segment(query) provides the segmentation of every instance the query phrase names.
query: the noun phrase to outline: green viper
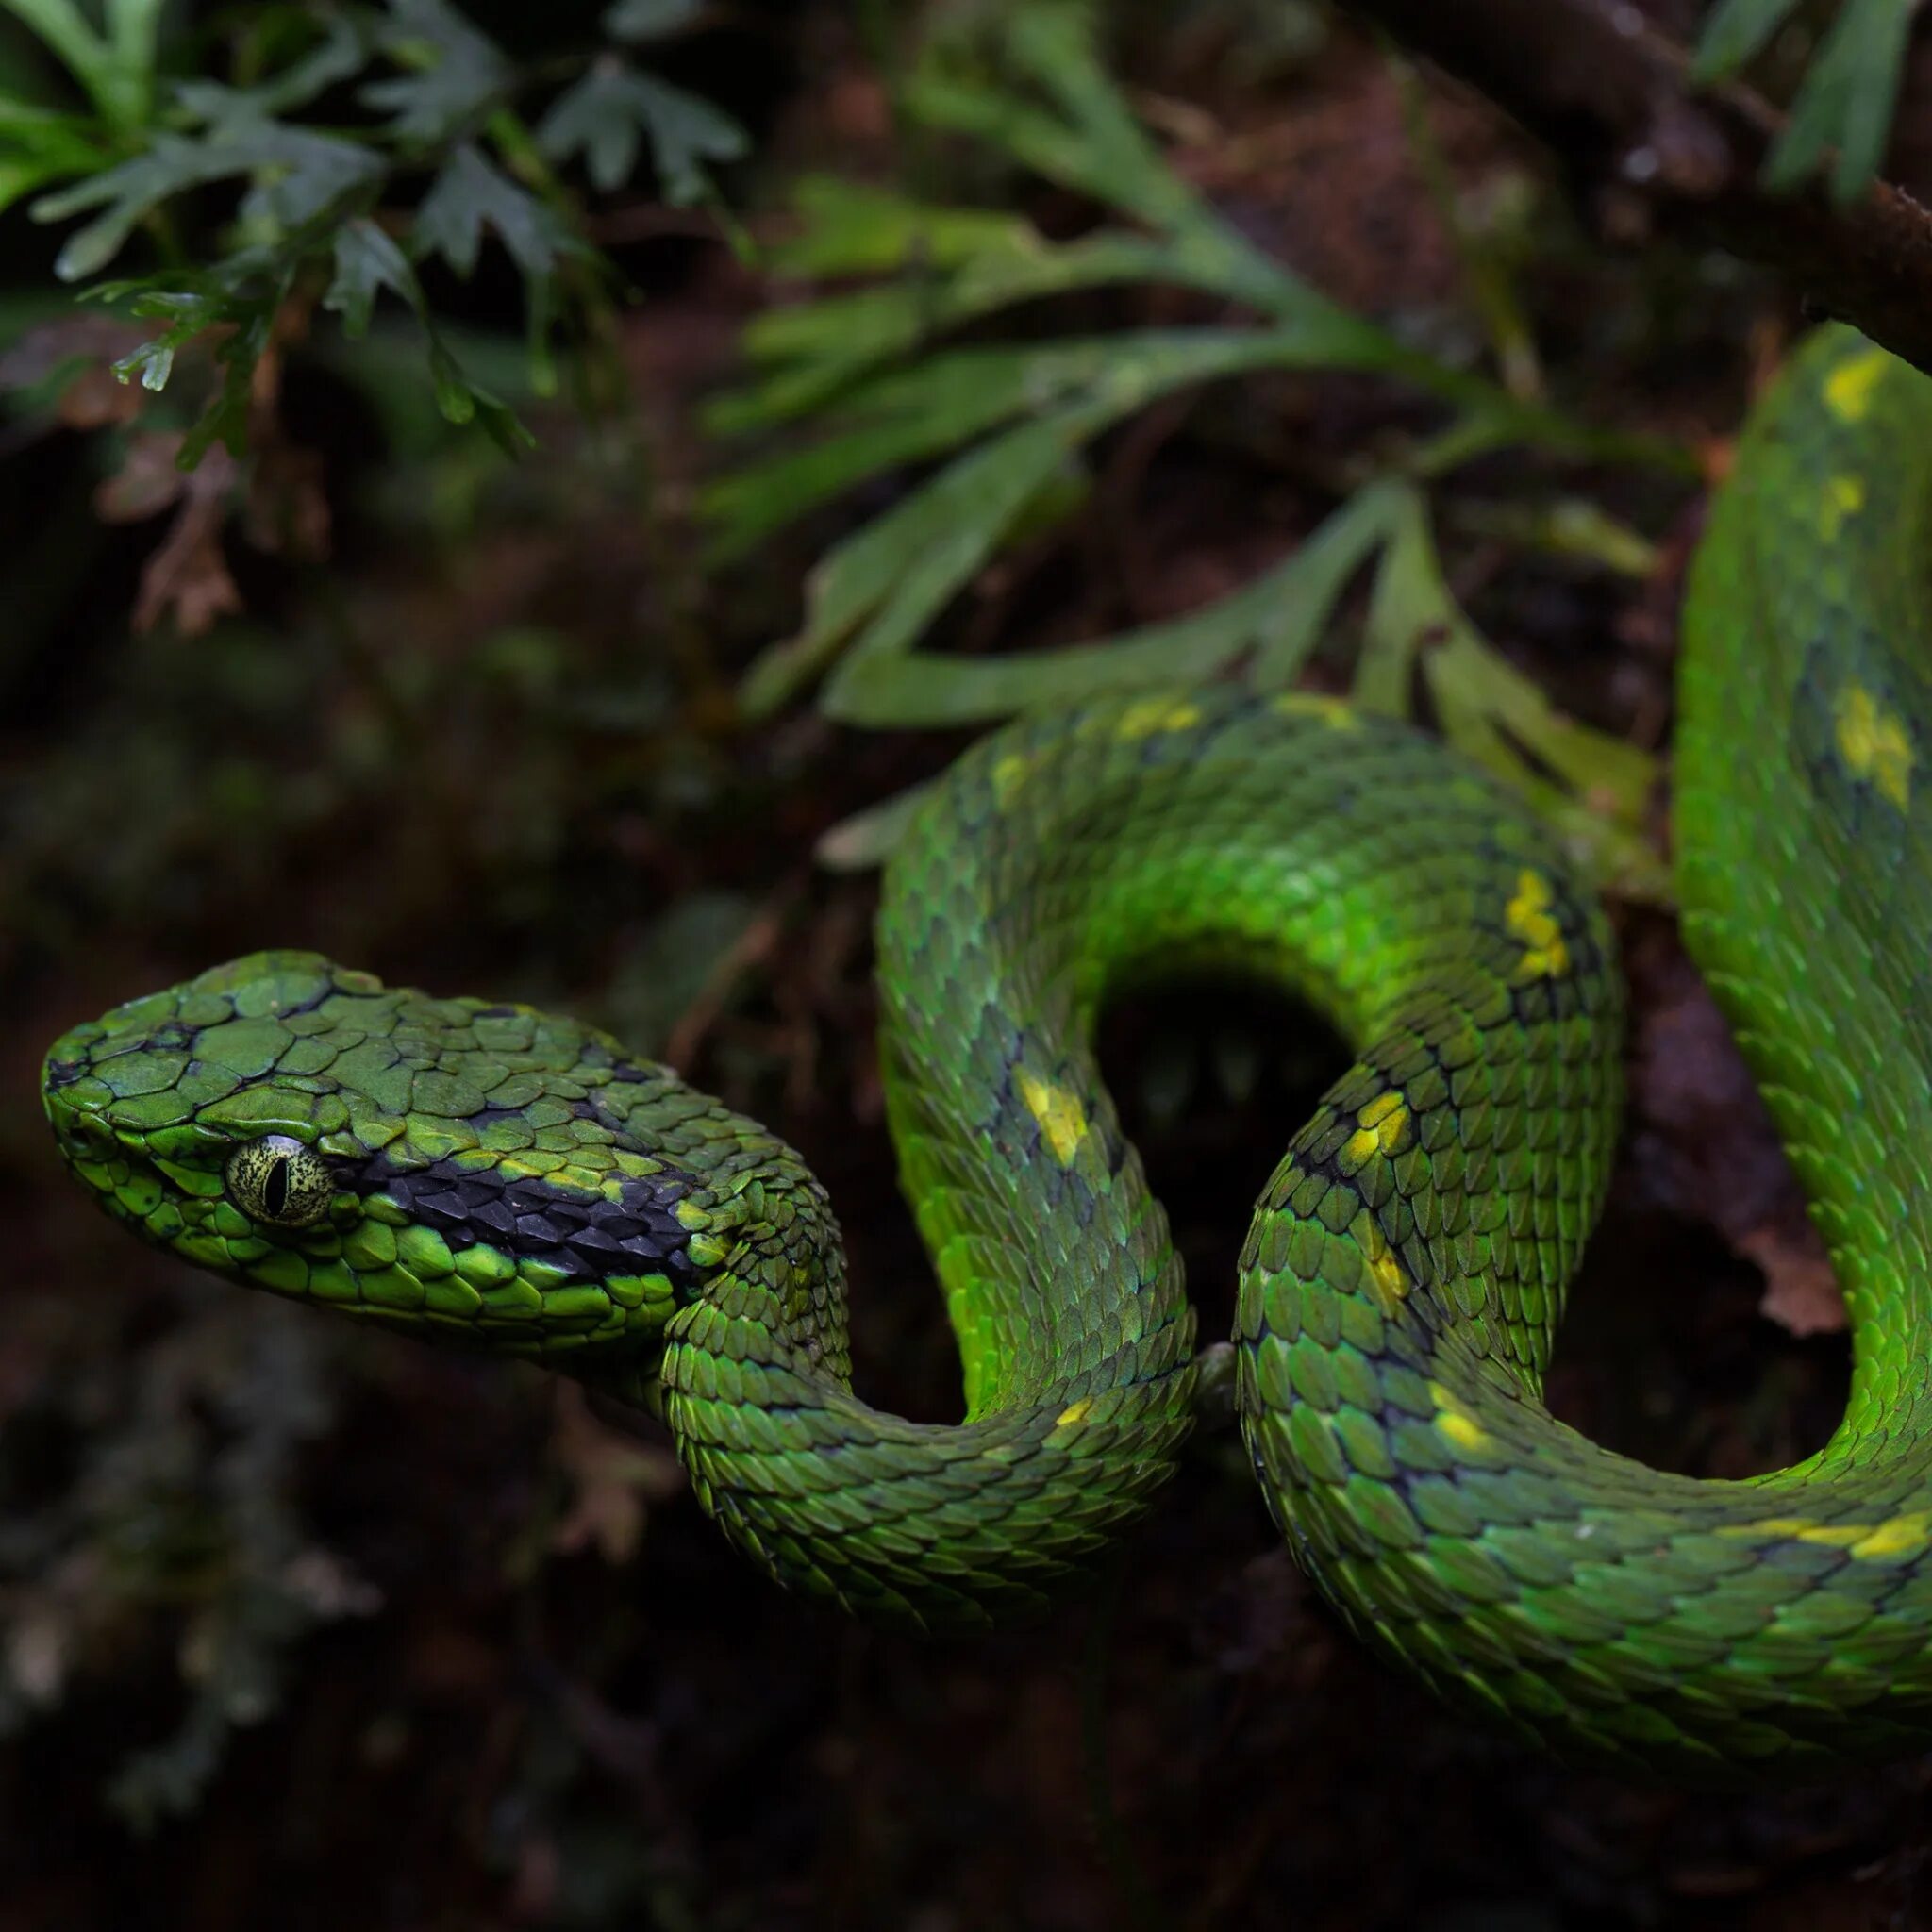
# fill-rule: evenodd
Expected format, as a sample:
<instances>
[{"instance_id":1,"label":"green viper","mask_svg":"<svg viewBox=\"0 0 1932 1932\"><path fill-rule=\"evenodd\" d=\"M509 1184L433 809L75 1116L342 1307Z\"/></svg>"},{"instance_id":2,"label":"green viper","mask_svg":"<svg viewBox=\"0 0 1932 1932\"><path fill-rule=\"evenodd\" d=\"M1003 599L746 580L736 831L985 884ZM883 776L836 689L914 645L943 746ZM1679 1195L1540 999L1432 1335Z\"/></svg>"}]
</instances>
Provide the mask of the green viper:
<instances>
[{"instance_id":1,"label":"green viper","mask_svg":"<svg viewBox=\"0 0 1932 1932\"><path fill-rule=\"evenodd\" d=\"M1691 1774L1788 1775L1932 1741L1932 1374L1928 1374L1932 1126L1932 785L1924 534L1932 525L1932 383L1844 330L1815 337L1754 416L1695 563L1676 756L1680 888L1687 935L1758 1074L1833 1254L1857 1331L1849 1413L1828 1447L1793 1470L1731 1484L1662 1474L1596 1446L1552 1418L1539 1395L1564 1292L1604 1196L1618 1129L1622 994L1605 919L1544 829L1499 786L1431 741L1324 699L1220 689L1119 697L1011 724L966 755L931 797L889 868L878 930L887 1096L902 1177L943 1289L964 1364L965 1421L920 1425L871 1408L850 1391L841 1248L823 1190L786 1144L599 1033L518 1006L427 997L296 952L256 954L74 1029L46 1059L44 1101L65 1158L108 1209L150 1241L228 1276L403 1331L544 1361L663 1416L703 1506L772 1575L860 1609L952 1624L1020 1609L1133 1517L1171 1473L1195 1401L1194 1324L1165 1220L1094 1068L1093 1017L1113 989L1179 964L1214 962L1274 978L1328 1015L1358 1054L1266 1185L1242 1254L1235 1340L1239 1413L1265 1498L1296 1556L1358 1631L1434 1686L1563 1752Z\"/></svg>"}]
</instances>

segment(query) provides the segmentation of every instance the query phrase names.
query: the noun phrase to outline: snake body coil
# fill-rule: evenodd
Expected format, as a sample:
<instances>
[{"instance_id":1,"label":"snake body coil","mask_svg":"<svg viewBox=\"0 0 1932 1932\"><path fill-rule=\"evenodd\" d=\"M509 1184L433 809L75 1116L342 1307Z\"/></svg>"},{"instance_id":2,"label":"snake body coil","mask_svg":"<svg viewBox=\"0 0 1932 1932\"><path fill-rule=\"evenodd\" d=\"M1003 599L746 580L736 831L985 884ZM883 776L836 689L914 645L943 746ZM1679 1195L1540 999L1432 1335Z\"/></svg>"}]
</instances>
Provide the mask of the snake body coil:
<instances>
[{"instance_id":1,"label":"snake body coil","mask_svg":"<svg viewBox=\"0 0 1932 1932\"><path fill-rule=\"evenodd\" d=\"M1124 982L1204 962L1266 974L1326 1013L1358 1054L1265 1188L1242 1255L1236 1332L1240 1419L1269 1506L1298 1557L1358 1630L1441 1690L1569 1753L1717 1774L1797 1774L1838 1756L1910 1749L1932 1731L1932 1541L1924 1161L1932 1144L1932 882L1923 754L1932 385L1843 330L1815 338L1755 417L1694 568L1676 771L1686 930L1763 1084L1832 1249L1858 1334L1849 1414L1828 1448L1792 1470L1738 1484L1663 1475L1595 1446L1550 1417L1539 1395L1565 1289L1606 1191L1620 1105L1621 993L1603 915L1521 803L1435 743L1324 699L1218 691L1128 696L1018 723L976 746L940 786L891 865L878 930L887 1098L904 1183L943 1288L964 1364L965 1421L918 1425L868 1407L848 1388L841 1253L824 1192L790 1148L600 1034L519 1007L426 998L302 954L257 954L75 1029L49 1055L45 1104L72 1167L136 1232L217 1272L380 1324L546 1361L661 1412L701 1499L738 1545L782 1580L933 1623L979 1619L1028 1601L1136 1512L1171 1470L1193 1401L1193 1324L1165 1222L1096 1073L1095 1011Z\"/></svg>"}]
</instances>

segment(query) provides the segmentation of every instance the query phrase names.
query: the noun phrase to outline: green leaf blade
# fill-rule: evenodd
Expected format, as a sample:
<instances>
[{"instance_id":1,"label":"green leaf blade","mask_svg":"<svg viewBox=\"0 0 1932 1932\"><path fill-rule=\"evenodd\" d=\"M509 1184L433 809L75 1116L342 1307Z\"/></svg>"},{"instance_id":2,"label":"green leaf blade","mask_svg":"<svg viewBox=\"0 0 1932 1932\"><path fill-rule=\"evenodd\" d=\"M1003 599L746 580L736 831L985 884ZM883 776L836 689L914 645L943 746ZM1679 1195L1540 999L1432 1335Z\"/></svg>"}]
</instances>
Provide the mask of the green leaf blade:
<instances>
[{"instance_id":1,"label":"green leaf blade","mask_svg":"<svg viewBox=\"0 0 1932 1932\"><path fill-rule=\"evenodd\" d=\"M415 272L400 246L375 221L366 218L345 224L336 236L333 247L334 275L322 299L324 308L341 316L344 332L353 340L367 334L378 294L385 289L401 298L420 317L426 304Z\"/></svg>"},{"instance_id":2,"label":"green leaf blade","mask_svg":"<svg viewBox=\"0 0 1932 1932\"><path fill-rule=\"evenodd\" d=\"M500 100L513 80L513 70L494 43L445 0L388 0L389 15L378 40L383 50L408 72L365 85L358 93L363 104L389 114L388 138L408 149L430 148L472 127Z\"/></svg>"},{"instance_id":3,"label":"green leaf blade","mask_svg":"<svg viewBox=\"0 0 1932 1932\"><path fill-rule=\"evenodd\" d=\"M573 238L554 212L492 164L474 142L460 142L453 151L417 210L412 250L419 260L441 256L459 277L468 280L477 267L485 230L493 231L526 277L541 278L553 274L559 255L573 245Z\"/></svg>"},{"instance_id":4,"label":"green leaf blade","mask_svg":"<svg viewBox=\"0 0 1932 1932\"><path fill-rule=\"evenodd\" d=\"M1707 20L1698 41L1691 74L1694 81L1704 85L1731 76L1765 48L1779 27L1796 11L1801 0L1721 0Z\"/></svg>"}]
</instances>

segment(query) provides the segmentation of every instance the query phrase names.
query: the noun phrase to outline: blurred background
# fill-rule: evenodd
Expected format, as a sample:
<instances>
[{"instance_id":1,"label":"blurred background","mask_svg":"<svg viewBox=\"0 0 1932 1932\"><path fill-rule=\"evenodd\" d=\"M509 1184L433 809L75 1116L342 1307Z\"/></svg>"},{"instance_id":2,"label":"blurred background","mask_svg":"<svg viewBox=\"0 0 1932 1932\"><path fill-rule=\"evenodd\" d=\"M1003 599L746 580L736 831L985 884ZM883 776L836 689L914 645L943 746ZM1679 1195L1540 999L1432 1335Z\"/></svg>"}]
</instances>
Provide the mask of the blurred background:
<instances>
[{"instance_id":1,"label":"blurred background","mask_svg":"<svg viewBox=\"0 0 1932 1932\"><path fill-rule=\"evenodd\" d=\"M1711 1799L1565 1773L1447 1714L1349 1642L1273 1538L1236 1438L1206 1435L1124 1557L1036 1629L943 1644L855 1626L754 1577L699 1515L663 1442L608 1426L569 1384L366 1336L205 1279L126 1241L61 1174L37 1102L41 1054L72 1023L258 945L311 946L400 982L550 1005L607 1026L793 1140L829 1185L852 1243L858 1386L922 1418L958 1414L958 1361L891 1171L874 1056L870 916L904 795L1020 704L1180 675L1295 681L1416 713L1530 791L1612 897L1634 982L1631 1122L1609 1217L1577 1289L1550 1392L1566 1421L1667 1468L1735 1477L1822 1444L1846 1387L1842 1308L1740 1065L1674 936L1664 837L1672 663L1683 566L1742 409L1801 325L1793 291L1654 222L1633 194L1587 189L1480 98L1410 64L1347 11L1286 0L391 0L383 5L0 4L0 1928L1012 1928L1915 1926L1928 1915L1924 1766L1777 1797ZM1262 994L1187 987L1109 1015L1105 1059L1179 1231L1208 1339L1225 1334L1246 1213L1298 1119L1346 1056L1306 1017ZM1932 73L1899 8L1861 6L1850 95L1901 183L1932 189ZM1804 92L1835 8L1724 8L1751 78L1829 140L1848 96ZM1690 43L1708 9L1655 0L1650 24Z\"/></svg>"}]
</instances>

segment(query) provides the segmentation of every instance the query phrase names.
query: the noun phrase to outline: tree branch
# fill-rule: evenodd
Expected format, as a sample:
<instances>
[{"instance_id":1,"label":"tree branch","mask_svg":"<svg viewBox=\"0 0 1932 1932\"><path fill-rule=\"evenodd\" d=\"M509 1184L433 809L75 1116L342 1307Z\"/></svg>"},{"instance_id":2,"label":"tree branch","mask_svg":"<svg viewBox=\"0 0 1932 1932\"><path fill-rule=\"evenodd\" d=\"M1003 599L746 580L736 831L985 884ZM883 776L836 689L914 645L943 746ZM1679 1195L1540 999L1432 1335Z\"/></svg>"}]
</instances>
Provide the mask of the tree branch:
<instances>
[{"instance_id":1,"label":"tree branch","mask_svg":"<svg viewBox=\"0 0 1932 1932\"><path fill-rule=\"evenodd\" d=\"M1758 187L1758 171L1784 118L1752 91L1733 84L1693 92L1687 51L1655 31L1630 0L1346 0L1351 8L1482 92L1556 151L1589 188L1639 196L1661 220L1693 229L1740 257L1784 272L1817 308L1852 322L1877 342L1932 374L1932 211L1882 181L1848 208L1834 208L1821 183L1774 196Z\"/></svg>"}]
</instances>

